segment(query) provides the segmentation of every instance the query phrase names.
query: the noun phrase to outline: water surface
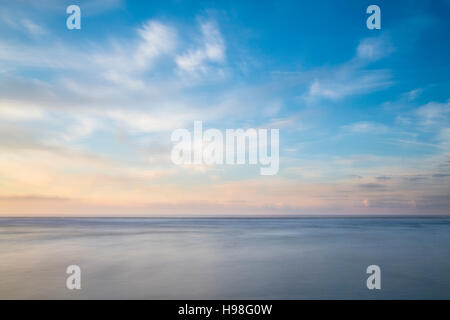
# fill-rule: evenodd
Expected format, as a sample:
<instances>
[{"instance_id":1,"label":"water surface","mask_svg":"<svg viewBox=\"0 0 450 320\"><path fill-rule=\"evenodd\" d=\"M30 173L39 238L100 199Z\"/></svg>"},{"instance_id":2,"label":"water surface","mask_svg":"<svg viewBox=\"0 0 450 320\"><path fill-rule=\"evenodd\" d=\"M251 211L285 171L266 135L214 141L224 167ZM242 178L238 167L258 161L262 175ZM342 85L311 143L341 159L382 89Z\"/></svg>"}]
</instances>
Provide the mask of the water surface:
<instances>
[{"instance_id":1,"label":"water surface","mask_svg":"<svg viewBox=\"0 0 450 320\"><path fill-rule=\"evenodd\" d=\"M0 299L92 299L340 299L414 299L450 299L450 218L362 218L228 219L93 218L0 218ZM70 291L65 286L67 265L78 264L82 270L82 289ZM366 267L373 264L380 265L382 273L381 290L368 290L366 286Z\"/></svg>"}]
</instances>

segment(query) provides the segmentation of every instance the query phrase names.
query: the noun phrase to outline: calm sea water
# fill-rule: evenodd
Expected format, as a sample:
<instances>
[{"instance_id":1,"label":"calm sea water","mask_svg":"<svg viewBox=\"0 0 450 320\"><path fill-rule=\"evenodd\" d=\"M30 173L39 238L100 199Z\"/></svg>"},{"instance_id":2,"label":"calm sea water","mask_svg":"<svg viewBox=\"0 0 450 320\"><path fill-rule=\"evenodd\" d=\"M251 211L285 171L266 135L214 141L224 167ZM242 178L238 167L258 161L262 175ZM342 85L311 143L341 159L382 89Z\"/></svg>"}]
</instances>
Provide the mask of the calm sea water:
<instances>
[{"instance_id":1,"label":"calm sea water","mask_svg":"<svg viewBox=\"0 0 450 320\"><path fill-rule=\"evenodd\" d=\"M52 298L97 299L301 299L383 299L450 298L450 218L308 218L286 219L205 219L101 218L75 219L59 218L21 219L1 218L0 223L0 299ZM73 263L82 268L82 290L66 290L66 267ZM381 266L381 290L368 290L366 286L366 267L373 264Z\"/></svg>"}]
</instances>

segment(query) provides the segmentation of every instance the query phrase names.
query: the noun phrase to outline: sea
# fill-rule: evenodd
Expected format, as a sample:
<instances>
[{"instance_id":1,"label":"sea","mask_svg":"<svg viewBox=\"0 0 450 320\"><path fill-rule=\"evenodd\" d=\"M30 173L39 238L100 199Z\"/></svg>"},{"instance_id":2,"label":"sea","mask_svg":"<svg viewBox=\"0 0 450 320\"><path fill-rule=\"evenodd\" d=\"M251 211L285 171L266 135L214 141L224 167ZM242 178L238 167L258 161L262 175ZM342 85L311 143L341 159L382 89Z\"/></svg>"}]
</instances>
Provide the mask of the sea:
<instances>
[{"instance_id":1,"label":"sea","mask_svg":"<svg viewBox=\"0 0 450 320\"><path fill-rule=\"evenodd\" d=\"M263 217L254 218L233 218L0 218L0 299L410 299L450 299L450 217ZM79 266L81 289L67 289L67 268L72 265ZM379 267L380 289L369 289L367 268L374 265Z\"/></svg>"}]
</instances>

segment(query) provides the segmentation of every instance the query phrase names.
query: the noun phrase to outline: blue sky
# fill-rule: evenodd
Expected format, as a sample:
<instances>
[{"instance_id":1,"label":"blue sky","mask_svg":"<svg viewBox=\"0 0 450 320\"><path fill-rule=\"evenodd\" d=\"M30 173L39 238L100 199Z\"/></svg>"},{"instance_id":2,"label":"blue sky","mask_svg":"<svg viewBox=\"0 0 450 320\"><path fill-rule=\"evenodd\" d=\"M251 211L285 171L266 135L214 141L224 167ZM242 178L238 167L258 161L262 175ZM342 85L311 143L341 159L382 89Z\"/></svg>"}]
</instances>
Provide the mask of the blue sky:
<instances>
[{"instance_id":1,"label":"blue sky","mask_svg":"<svg viewBox=\"0 0 450 320\"><path fill-rule=\"evenodd\" d=\"M48 1L36 2L28 1L3 2L0 6L0 106L0 198L2 215L189 214L384 214L399 213L422 214L449 214L450 168L449 23L450 1L314 1L130 1L108 0L80 1ZM177 128L192 128L193 120L201 120L209 128L280 128L280 172L275 177L260 177L255 166L176 167L170 161L170 133ZM81 30L67 30L65 7L77 3L82 11ZM381 30L368 30L366 8L375 3L381 8Z\"/></svg>"}]
</instances>

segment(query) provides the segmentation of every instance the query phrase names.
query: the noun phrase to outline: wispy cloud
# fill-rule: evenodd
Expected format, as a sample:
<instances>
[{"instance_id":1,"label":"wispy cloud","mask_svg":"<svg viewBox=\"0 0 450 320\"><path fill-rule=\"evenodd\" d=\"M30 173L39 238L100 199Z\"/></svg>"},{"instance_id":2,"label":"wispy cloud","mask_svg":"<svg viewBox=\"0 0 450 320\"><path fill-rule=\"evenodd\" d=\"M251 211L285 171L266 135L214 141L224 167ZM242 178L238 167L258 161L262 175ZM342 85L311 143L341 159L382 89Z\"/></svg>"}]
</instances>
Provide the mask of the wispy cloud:
<instances>
[{"instance_id":1,"label":"wispy cloud","mask_svg":"<svg viewBox=\"0 0 450 320\"><path fill-rule=\"evenodd\" d=\"M388 127L382 124L370 122L357 122L344 126L341 128L348 132L355 133L365 134L369 133L376 134L380 134L388 132Z\"/></svg>"},{"instance_id":2,"label":"wispy cloud","mask_svg":"<svg viewBox=\"0 0 450 320\"><path fill-rule=\"evenodd\" d=\"M395 50L389 40L384 37L376 37L374 38L368 38L361 40L357 48L357 54L355 60L360 60L364 62L376 61L387 56Z\"/></svg>"},{"instance_id":3,"label":"wispy cloud","mask_svg":"<svg viewBox=\"0 0 450 320\"><path fill-rule=\"evenodd\" d=\"M422 106L416 110L416 114L419 119L421 125L425 126L429 126L434 125L438 122L448 123L450 115L450 100L445 103L441 103L431 102L426 104Z\"/></svg>"},{"instance_id":4,"label":"wispy cloud","mask_svg":"<svg viewBox=\"0 0 450 320\"><path fill-rule=\"evenodd\" d=\"M186 72L192 75L206 74L212 71L221 72L220 66L225 62L226 55L225 52L225 43L223 37L216 24L212 21L207 21L200 24L201 34L202 36L196 41L200 43L196 49L190 49L184 53L176 56L175 60L178 67L182 72Z\"/></svg>"},{"instance_id":5,"label":"wispy cloud","mask_svg":"<svg viewBox=\"0 0 450 320\"><path fill-rule=\"evenodd\" d=\"M339 66L329 69L322 73L318 71L319 75L315 76L309 87L308 91L305 97L306 101L314 101L322 98L332 100L339 100L350 96L362 94L389 87L392 83L390 71L385 69L365 70L365 67L372 62L376 61L390 54L394 50L384 38L369 38L361 41L357 48L357 55L347 62Z\"/></svg>"}]
</instances>

